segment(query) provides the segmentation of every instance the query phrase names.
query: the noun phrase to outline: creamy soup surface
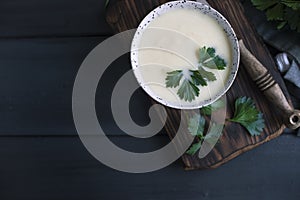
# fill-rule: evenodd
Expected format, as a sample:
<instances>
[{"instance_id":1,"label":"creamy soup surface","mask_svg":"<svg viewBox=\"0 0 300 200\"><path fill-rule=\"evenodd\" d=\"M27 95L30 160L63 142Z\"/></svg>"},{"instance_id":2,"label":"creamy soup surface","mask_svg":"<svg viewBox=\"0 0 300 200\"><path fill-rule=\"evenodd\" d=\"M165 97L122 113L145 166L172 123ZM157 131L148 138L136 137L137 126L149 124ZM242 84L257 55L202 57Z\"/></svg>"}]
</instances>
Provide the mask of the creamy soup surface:
<instances>
[{"instance_id":1,"label":"creamy soup surface","mask_svg":"<svg viewBox=\"0 0 300 200\"><path fill-rule=\"evenodd\" d=\"M177 94L178 88L167 88L165 82L167 72L184 69L196 69L198 65L199 59L198 53L200 48L204 46L215 48L217 54L226 61L226 70L221 70L205 69L212 72L216 75L217 80L212 82L208 82L208 86L204 87L200 86L200 94L192 103L202 102L216 96L220 91L224 89L224 86L227 81L230 70L232 53L229 41L222 27L218 24L216 20L211 17L193 9L176 9L166 12L149 23L147 27L143 32L138 43L138 67L135 73L139 74L145 86L156 96L171 104L182 105L187 105L191 103L180 99Z\"/></svg>"}]
</instances>

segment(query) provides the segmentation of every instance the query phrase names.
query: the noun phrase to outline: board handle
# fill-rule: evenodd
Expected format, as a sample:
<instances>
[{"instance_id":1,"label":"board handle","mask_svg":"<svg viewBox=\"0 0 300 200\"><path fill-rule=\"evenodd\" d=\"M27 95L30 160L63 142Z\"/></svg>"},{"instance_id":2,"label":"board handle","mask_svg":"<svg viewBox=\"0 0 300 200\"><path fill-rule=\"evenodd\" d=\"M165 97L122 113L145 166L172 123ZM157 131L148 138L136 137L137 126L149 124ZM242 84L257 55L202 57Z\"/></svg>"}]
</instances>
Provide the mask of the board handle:
<instances>
[{"instance_id":1,"label":"board handle","mask_svg":"<svg viewBox=\"0 0 300 200\"><path fill-rule=\"evenodd\" d=\"M291 129L296 129L300 127L300 111L295 109L290 105L280 87L273 78L268 71L254 56L251 52L247 49L242 40L240 40L239 43L241 56L241 60L243 63L248 73L252 79L267 98L273 104L275 108L280 110L284 117L284 122L287 127Z\"/></svg>"}]
</instances>

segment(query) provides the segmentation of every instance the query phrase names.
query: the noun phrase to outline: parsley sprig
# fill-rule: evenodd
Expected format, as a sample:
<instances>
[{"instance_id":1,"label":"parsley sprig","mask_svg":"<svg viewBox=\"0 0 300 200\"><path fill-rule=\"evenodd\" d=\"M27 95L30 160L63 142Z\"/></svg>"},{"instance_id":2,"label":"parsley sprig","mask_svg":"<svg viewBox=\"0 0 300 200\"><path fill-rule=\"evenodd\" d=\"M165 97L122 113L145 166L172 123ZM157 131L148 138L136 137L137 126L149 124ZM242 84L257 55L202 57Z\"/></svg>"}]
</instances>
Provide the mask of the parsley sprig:
<instances>
[{"instance_id":1,"label":"parsley sprig","mask_svg":"<svg viewBox=\"0 0 300 200\"><path fill-rule=\"evenodd\" d=\"M220 133L222 133L223 125L215 123L213 123L209 131L206 135L204 135L204 131L205 123L206 122L204 117L198 114L197 114L189 120L189 128L190 133L198 139L198 142L193 144L186 153L192 155L193 155L200 149L202 144L204 141L211 142L218 140L219 136L220 138Z\"/></svg>"},{"instance_id":2,"label":"parsley sprig","mask_svg":"<svg viewBox=\"0 0 300 200\"><path fill-rule=\"evenodd\" d=\"M249 133L253 136L258 135L262 132L264 127L265 127L262 113L256 108L254 103L252 99L250 98L244 97L240 97L242 98L238 98L235 102L235 110L234 117L229 121L239 123L247 129Z\"/></svg>"},{"instance_id":3,"label":"parsley sprig","mask_svg":"<svg viewBox=\"0 0 300 200\"><path fill-rule=\"evenodd\" d=\"M253 5L258 9L266 12L267 20L270 21L277 21L278 23L277 28L280 29L287 25L293 30L295 30L300 33L300 0L252 0Z\"/></svg>"},{"instance_id":4,"label":"parsley sprig","mask_svg":"<svg viewBox=\"0 0 300 200\"><path fill-rule=\"evenodd\" d=\"M166 83L166 87L174 88L179 87L177 94L181 99L190 102L196 99L195 98L199 96L200 91L199 86L207 86L208 81L217 81L215 74L209 71L205 70L205 68L221 70L224 70L226 66L226 61L216 54L215 49L210 47L206 48L205 46L199 49L199 61L197 69L193 70L178 70L167 72Z\"/></svg>"},{"instance_id":5,"label":"parsley sprig","mask_svg":"<svg viewBox=\"0 0 300 200\"><path fill-rule=\"evenodd\" d=\"M201 48L199 52L199 65L205 67L212 69L224 70L226 65L225 61L219 56L214 53L216 53L214 48L208 47L210 48L206 48L205 46Z\"/></svg>"},{"instance_id":6,"label":"parsley sprig","mask_svg":"<svg viewBox=\"0 0 300 200\"><path fill-rule=\"evenodd\" d=\"M217 100L217 101L210 105L204 107L200 109L200 112L204 115L211 115L212 113L213 112L218 110L224 107L225 106L225 102L222 100Z\"/></svg>"},{"instance_id":7,"label":"parsley sprig","mask_svg":"<svg viewBox=\"0 0 300 200\"><path fill-rule=\"evenodd\" d=\"M251 136L260 135L265 125L262 113L256 108L254 102L251 98L246 97L242 97L235 100L235 110L234 115L232 119L227 119L227 121L238 123L245 127ZM197 114L189 119L188 129L191 134L197 138L197 142L192 145L186 153L190 155L194 155L201 147L204 141L214 144L220 137L222 133L223 128L225 124L221 124L213 123L208 133L205 136L204 130L206 121L204 117L198 114ZM205 107L200 110L202 114L206 115L210 115L214 111L218 110L225 106L225 104L223 101L219 100L212 105Z\"/></svg>"}]
</instances>

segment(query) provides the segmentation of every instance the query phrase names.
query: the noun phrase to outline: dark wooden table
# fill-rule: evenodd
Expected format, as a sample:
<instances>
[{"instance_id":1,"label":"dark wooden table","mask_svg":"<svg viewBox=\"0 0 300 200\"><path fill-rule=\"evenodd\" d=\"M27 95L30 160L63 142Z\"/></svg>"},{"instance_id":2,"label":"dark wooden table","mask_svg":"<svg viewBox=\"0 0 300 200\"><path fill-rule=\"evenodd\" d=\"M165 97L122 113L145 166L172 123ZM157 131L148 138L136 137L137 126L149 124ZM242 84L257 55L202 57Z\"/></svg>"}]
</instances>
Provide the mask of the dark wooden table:
<instances>
[{"instance_id":1,"label":"dark wooden table","mask_svg":"<svg viewBox=\"0 0 300 200\"><path fill-rule=\"evenodd\" d=\"M45 199L198 199L300 199L300 139L292 135L284 135L239 157L215 170L197 171L184 171L180 160L162 170L145 174L129 174L116 171L105 166L93 158L83 146L78 137L73 123L71 105L72 86L78 69L85 56L99 43L112 34L105 22L104 11L105 0L0 0L0 154L0 200L23 199L36 200ZM97 111L108 116L99 120L112 140L120 146L129 150L148 151L159 147L168 142L168 138L162 134L145 141L130 138L116 127L108 107L110 103L109 94L115 82L130 67L126 57L122 57L110 67L100 85L101 90L97 94ZM133 97L131 114L138 124L148 124L147 114L150 103L142 91L137 91Z\"/></svg>"}]
</instances>

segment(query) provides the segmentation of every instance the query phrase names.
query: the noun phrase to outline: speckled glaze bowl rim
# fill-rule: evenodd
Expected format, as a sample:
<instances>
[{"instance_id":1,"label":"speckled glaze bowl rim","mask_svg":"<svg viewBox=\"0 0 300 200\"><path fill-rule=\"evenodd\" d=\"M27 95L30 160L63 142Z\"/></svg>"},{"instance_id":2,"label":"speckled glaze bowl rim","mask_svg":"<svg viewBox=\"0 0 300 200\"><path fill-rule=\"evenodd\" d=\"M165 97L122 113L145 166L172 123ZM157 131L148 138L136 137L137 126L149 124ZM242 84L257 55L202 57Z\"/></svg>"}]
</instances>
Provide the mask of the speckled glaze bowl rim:
<instances>
[{"instance_id":1,"label":"speckled glaze bowl rim","mask_svg":"<svg viewBox=\"0 0 300 200\"><path fill-rule=\"evenodd\" d=\"M212 104L220 98L229 90L233 83L236 77L238 71L240 59L240 52L239 47L238 40L234 31L232 27L225 17L217 11L211 7L205 4L193 1L179 0L181 1L174 1L168 2L159 6L150 12L141 22L137 29L132 41L130 57L131 57L131 63L134 74L139 84L148 95L158 102L166 106L177 109L196 109ZM143 83L143 79L140 74L136 72L139 65L138 60L138 49L136 49L145 29L146 29L151 22L161 15L173 9L194 9L199 10L202 14L207 14L218 22L218 23L224 30L229 40L231 46L232 56L232 65L227 67L231 67L224 89L211 98L204 101L198 102L191 102L187 104L183 105L177 104L173 102L169 102L156 95L152 90Z\"/></svg>"}]
</instances>

